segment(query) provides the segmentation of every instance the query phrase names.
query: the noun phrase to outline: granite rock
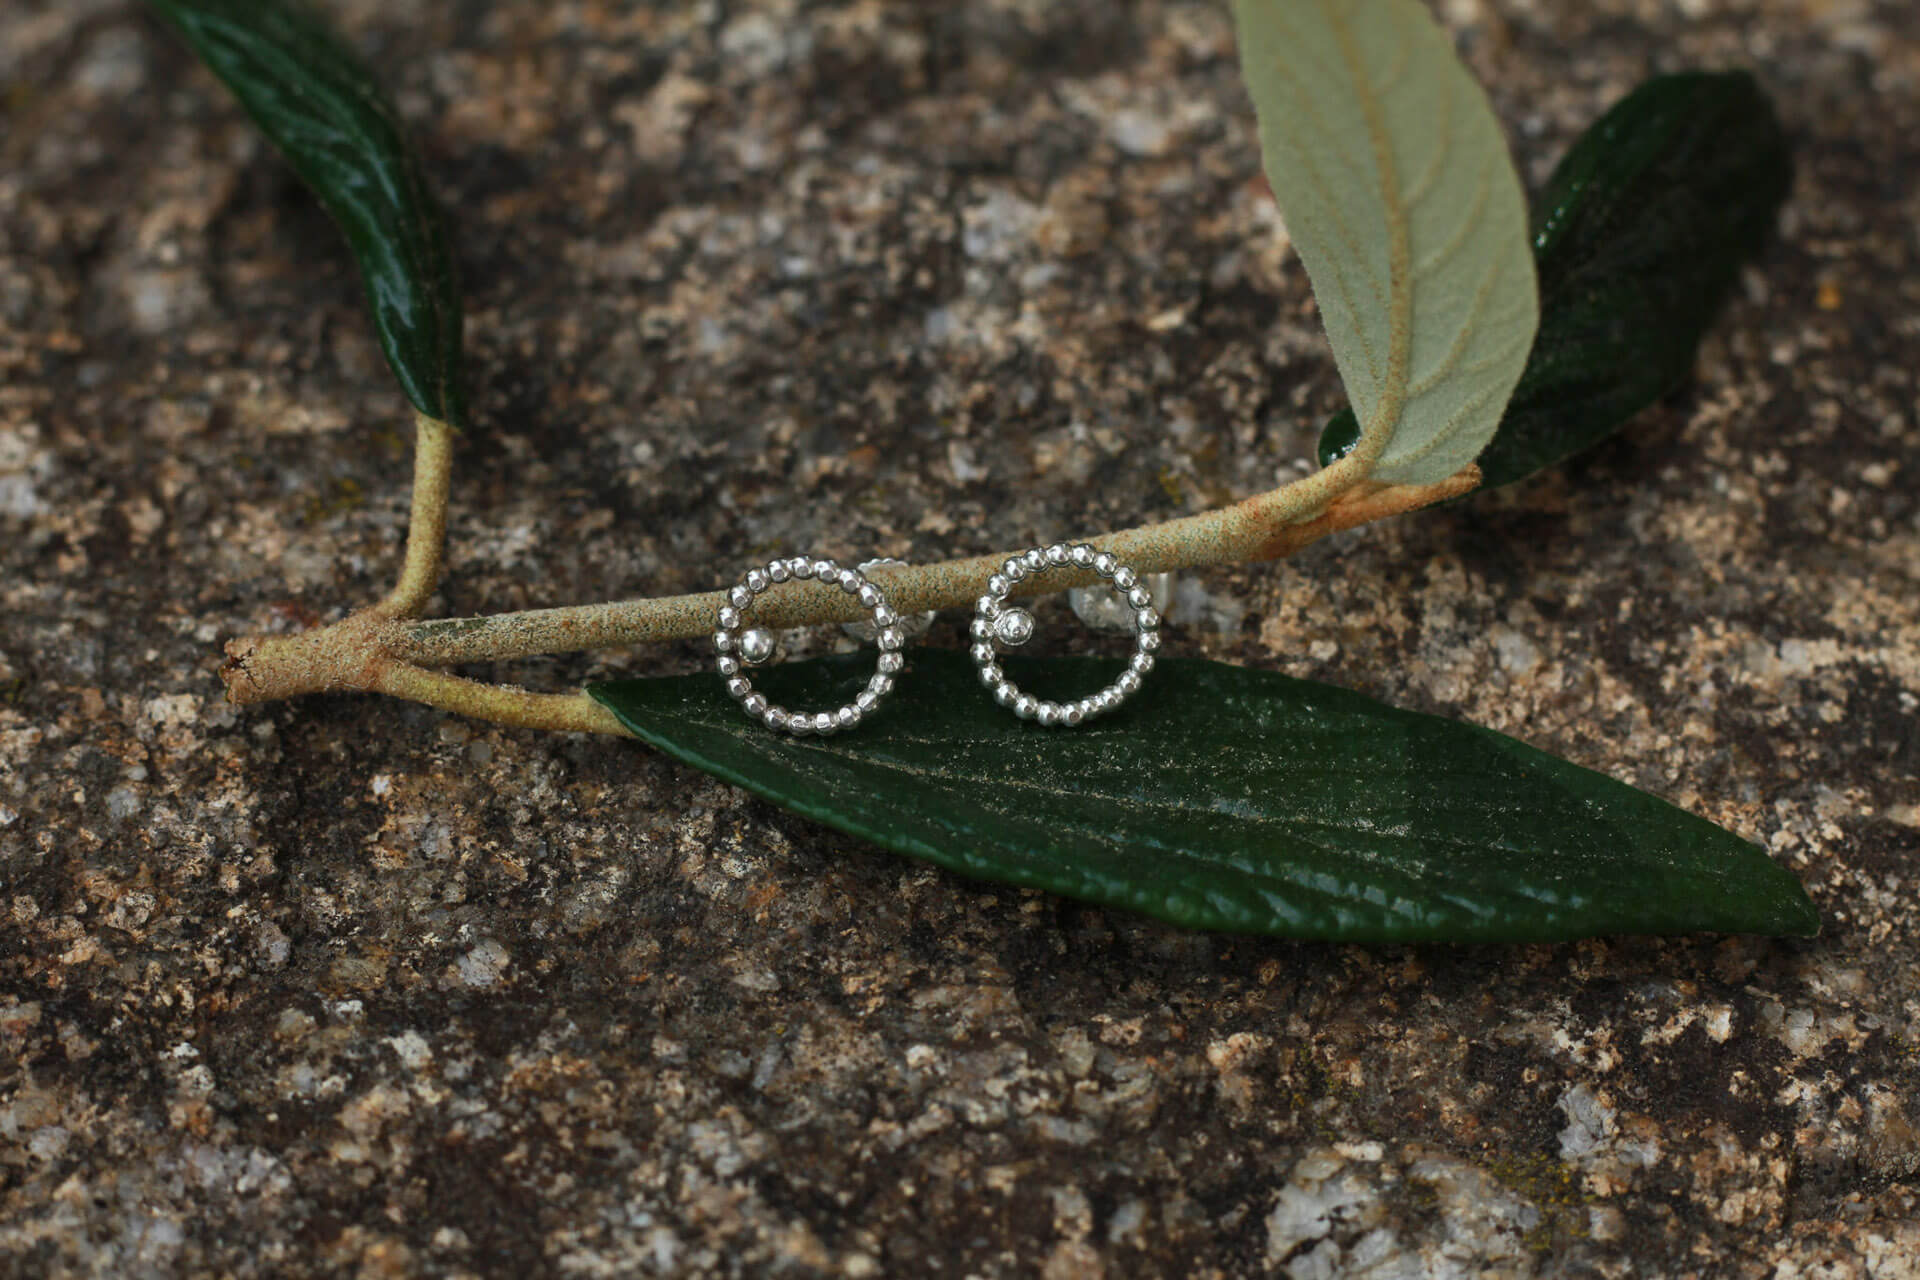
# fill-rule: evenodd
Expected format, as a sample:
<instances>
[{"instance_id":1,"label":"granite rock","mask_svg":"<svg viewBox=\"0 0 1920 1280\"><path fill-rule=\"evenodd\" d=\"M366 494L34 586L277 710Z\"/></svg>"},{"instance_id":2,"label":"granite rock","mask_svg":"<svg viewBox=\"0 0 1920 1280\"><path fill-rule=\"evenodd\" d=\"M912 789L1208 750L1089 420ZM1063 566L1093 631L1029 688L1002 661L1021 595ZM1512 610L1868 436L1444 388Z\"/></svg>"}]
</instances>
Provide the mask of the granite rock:
<instances>
[{"instance_id":1,"label":"granite rock","mask_svg":"<svg viewBox=\"0 0 1920 1280\"><path fill-rule=\"evenodd\" d=\"M1665 796L1756 841L1805 881L1826 922L1817 940L1615 938L1555 947L1334 947L1209 936L948 876L827 832L626 742L502 730L396 702L340 696L236 712L215 680L224 638L333 619L385 589L406 522L404 408L371 340L352 267L331 226L207 74L144 12L104 0L12 0L0 15L0 1269L16 1275L1914 1276L1920 1252L1920 953L1911 903L1920 866L1920 422L1920 29L1901 3L1450 0L1440 6L1535 182L1601 109L1655 70L1751 64L1776 96L1799 156L1782 235L1706 344L1697 379L1597 452L1522 487L1331 539L1290 562L1197 574L1169 647L1360 688L1394 703L1481 722ZM1295 475L1340 392L1303 278L1275 235L1223 6L1110 0L506 5L340 0L340 23L391 83L458 227L478 424L461 452L442 611L468 613L710 587L778 549L933 559L1181 514ZM695 646L517 663L494 674L546 688L699 664Z\"/></svg>"}]
</instances>

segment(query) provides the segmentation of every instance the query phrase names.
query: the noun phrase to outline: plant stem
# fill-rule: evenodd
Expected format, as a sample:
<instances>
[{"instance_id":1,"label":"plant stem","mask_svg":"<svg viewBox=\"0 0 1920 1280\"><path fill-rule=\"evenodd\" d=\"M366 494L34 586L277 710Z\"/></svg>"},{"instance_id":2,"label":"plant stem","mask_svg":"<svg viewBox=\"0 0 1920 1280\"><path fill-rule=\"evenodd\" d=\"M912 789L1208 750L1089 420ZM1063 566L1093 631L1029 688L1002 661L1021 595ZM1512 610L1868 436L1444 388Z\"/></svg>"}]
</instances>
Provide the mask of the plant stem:
<instances>
[{"instance_id":1,"label":"plant stem","mask_svg":"<svg viewBox=\"0 0 1920 1280\"><path fill-rule=\"evenodd\" d=\"M581 691L570 694L540 694L512 686L487 684L398 662L384 666L374 687L370 690L514 727L633 736L610 711Z\"/></svg>"},{"instance_id":2,"label":"plant stem","mask_svg":"<svg viewBox=\"0 0 1920 1280\"><path fill-rule=\"evenodd\" d=\"M464 619L418 621L442 573L454 433L446 424L420 413L412 512L403 573L381 602L325 627L299 634L232 640L222 675L231 701L243 705L329 691L378 692L511 726L628 735L611 713L583 693L556 695L474 681L429 668L700 636L711 630L725 595L717 592ZM1140 573L1276 558L1337 531L1458 496L1479 483L1473 466L1433 486L1390 486L1366 482L1373 458L1359 451L1295 483L1212 512L1091 538ZM872 575L898 613L965 607L984 591L986 580L1008 558L1002 553L922 566L877 568ZM767 626L788 627L854 620L861 612L846 594L816 582L799 582L766 599L755 620ZM1092 572L1064 569L1024 585L1023 595L1094 582Z\"/></svg>"},{"instance_id":3,"label":"plant stem","mask_svg":"<svg viewBox=\"0 0 1920 1280\"><path fill-rule=\"evenodd\" d=\"M1471 467L1435 485L1377 486L1356 482L1367 459L1342 472L1345 460L1294 484L1212 512L1088 539L1143 574L1281 557L1335 532L1458 496L1478 484L1478 469ZM726 593L717 591L502 615L417 622L406 625L391 652L403 661L430 667L695 638L710 633ZM986 580L1008 557L1004 553L920 566L875 568L869 575L896 611L903 614L968 606L984 592ZM755 625L784 628L858 620L865 612L841 591L814 582L796 582L755 602ZM1092 571L1061 569L1021 585L1017 594L1051 592L1096 581Z\"/></svg>"},{"instance_id":4,"label":"plant stem","mask_svg":"<svg viewBox=\"0 0 1920 1280\"><path fill-rule=\"evenodd\" d=\"M418 618L438 585L444 567L447 516L455 432L445 423L416 410L416 452L410 519L404 563L396 586L371 610L384 618Z\"/></svg>"},{"instance_id":5,"label":"plant stem","mask_svg":"<svg viewBox=\"0 0 1920 1280\"><path fill-rule=\"evenodd\" d=\"M401 633L396 623L367 608L329 626L290 636L239 639L227 645L228 661L222 672L230 702L245 705L317 693L350 691L382 693L511 726L631 736L610 713L583 693L563 695L536 693L511 686L486 684L395 660L390 650Z\"/></svg>"}]
</instances>

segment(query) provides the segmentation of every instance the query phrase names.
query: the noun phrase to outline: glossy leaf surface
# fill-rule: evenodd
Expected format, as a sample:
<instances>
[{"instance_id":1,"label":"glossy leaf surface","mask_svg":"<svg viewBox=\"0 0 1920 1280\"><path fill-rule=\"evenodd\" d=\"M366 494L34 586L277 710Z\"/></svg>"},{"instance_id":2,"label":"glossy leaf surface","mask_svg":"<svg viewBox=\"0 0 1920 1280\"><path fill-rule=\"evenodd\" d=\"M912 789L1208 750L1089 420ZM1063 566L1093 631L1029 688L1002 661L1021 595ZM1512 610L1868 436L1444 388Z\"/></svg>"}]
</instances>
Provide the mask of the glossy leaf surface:
<instances>
[{"instance_id":1,"label":"glossy leaf surface","mask_svg":"<svg viewBox=\"0 0 1920 1280\"><path fill-rule=\"evenodd\" d=\"M1771 104L1750 74L1730 71L1654 77L1613 107L1572 146L1535 202L1533 239L1541 302L1540 330L1526 368L1493 440L1480 457L1484 489L1514 482L1598 443L1688 377L1700 341L1746 263L1768 236L1791 183L1791 154ZM1333 417L1321 436L1323 464L1358 428L1350 408Z\"/></svg>"},{"instance_id":2,"label":"glossy leaf surface","mask_svg":"<svg viewBox=\"0 0 1920 1280\"><path fill-rule=\"evenodd\" d=\"M835 829L973 877L1038 888L1200 929L1336 940L1544 941L1601 934L1709 931L1808 934L1819 924L1799 883L1752 844L1655 798L1481 728L1389 707L1351 691L1204 661L1164 660L1125 709L1075 730L1049 730L1017 720L981 691L965 654L921 649L883 709L855 732L822 739L778 736L745 717L712 675L610 682L589 690L639 736L684 761ZM794 709L824 709L846 702L871 674L870 654L784 665L755 674L767 696ZM1007 674L1037 696L1077 697L1106 683L1118 664L1091 659L1009 660Z\"/></svg>"},{"instance_id":3,"label":"glossy leaf surface","mask_svg":"<svg viewBox=\"0 0 1920 1280\"><path fill-rule=\"evenodd\" d=\"M1234 0L1243 72L1257 115L1267 178L1310 279L1345 387L1376 457L1372 479L1403 484L1436 484L1474 460L1491 437L1527 358L1537 318L1533 260L1527 241L1525 200L1502 133L1485 96L1419 0Z\"/></svg>"},{"instance_id":4,"label":"glossy leaf surface","mask_svg":"<svg viewBox=\"0 0 1920 1280\"><path fill-rule=\"evenodd\" d=\"M444 225L394 109L363 62L314 10L298 0L150 0L220 80L224 82L340 225L358 262L377 336L403 391L418 411L460 427L467 418L461 387L463 313Z\"/></svg>"}]
</instances>

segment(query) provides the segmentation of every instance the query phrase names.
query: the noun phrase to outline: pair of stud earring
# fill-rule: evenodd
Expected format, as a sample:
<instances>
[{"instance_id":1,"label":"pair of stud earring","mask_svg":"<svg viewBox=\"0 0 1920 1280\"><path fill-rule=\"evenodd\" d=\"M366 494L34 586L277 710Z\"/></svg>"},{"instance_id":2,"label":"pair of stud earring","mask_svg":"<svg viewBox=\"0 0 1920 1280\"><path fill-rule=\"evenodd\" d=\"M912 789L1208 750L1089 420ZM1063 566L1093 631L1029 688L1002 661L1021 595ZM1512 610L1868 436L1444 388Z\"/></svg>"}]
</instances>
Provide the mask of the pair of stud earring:
<instances>
[{"instance_id":1,"label":"pair of stud earring","mask_svg":"<svg viewBox=\"0 0 1920 1280\"><path fill-rule=\"evenodd\" d=\"M1008 558L991 578L976 604L970 653L982 683L998 703L1020 718L1049 727L1073 727L1118 708L1139 689L1143 678L1152 670L1159 645L1159 616L1150 592L1132 569L1088 544L1059 542ZM831 559L802 556L772 560L747 572L730 591L717 616L714 638L716 665L728 691L748 715L779 732L824 735L856 728L894 688L894 678L904 669L903 647L914 624L903 622L863 570L889 561L870 561L858 568L844 568ZM1135 647L1127 666L1111 684L1091 696L1065 703L1036 698L1019 689L1001 670L998 646L1017 647L1030 640L1036 628L1032 613L1007 603L1017 586L1030 577L1058 568L1078 568L1099 574L1131 610ZM855 634L870 632L880 651L875 675L852 701L832 711L797 712L772 703L755 689L746 670L770 661L776 648L771 632L745 626L746 614L758 597L777 584L797 580L817 580L855 597L870 614Z\"/></svg>"}]
</instances>

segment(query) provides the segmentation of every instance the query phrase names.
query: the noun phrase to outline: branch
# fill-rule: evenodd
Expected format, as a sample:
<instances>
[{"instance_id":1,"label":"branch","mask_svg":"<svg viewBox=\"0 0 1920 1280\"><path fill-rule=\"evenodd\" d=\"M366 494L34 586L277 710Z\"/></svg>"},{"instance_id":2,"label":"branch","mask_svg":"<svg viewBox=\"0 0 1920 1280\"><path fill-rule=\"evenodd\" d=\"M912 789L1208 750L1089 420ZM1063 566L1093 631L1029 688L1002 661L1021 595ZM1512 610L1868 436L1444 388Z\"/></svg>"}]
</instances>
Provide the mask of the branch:
<instances>
[{"instance_id":1,"label":"branch","mask_svg":"<svg viewBox=\"0 0 1920 1280\"><path fill-rule=\"evenodd\" d=\"M446 423L417 414L419 446L406 559L398 584L381 602L333 624L294 636L245 638L229 642L222 678L234 704L258 703L322 692L374 691L513 726L626 735L610 712L583 694L553 695L473 681L428 668L702 636L711 630L725 594L717 592L464 619L417 621L442 572L453 433ZM1479 471L1472 465L1437 485L1393 486L1367 482L1373 458L1358 450L1316 474L1216 511L1092 538L1142 574L1286 556L1331 533L1458 496L1478 485ZM896 611L906 613L970 606L1007 557L1005 553L921 566L877 568L871 575ZM773 628L856 620L861 612L844 593L814 582L798 582L762 602L756 619ZM1046 576L1046 591L1094 582L1091 571L1063 570ZM1020 594L1037 594L1042 588L1030 581Z\"/></svg>"},{"instance_id":2,"label":"branch","mask_svg":"<svg viewBox=\"0 0 1920 1280\"><path fill-rule=\"evenodd\" d=\"M1480 473L1473 465L1440 483L1422 486L1381 486L1362 482L1364 460L1343 471L1350 458L1291 485L1212 512L1088 539L1143 574L1282 557L1330 534L1461 495L1477 485ZM726 593L713 592L480 617L424 621L407 625L394 650L396 657L425 667L617 647L697 637L710 633ZM877 567L868 575L901 614L971 606L1008 556L1008 552L923 566ZM786 628L859 620L865 612L842 591L813 582L794 582L755 603L755 625ZM1062 569L1019 585L1016 594L1037 594L1093 583L1098 577L1091 571Z\"/></svg>"},{"instance_id":3,"label":"branch","mask_svg":"<svg viewBox=\"0 0 1920 1280\"><path fill-rule=\"evenodd\" d=\"M368 692L385 694L511 726L632 736L609 711L582 693L562 695L536 693L512 686L487 684L412 665L392 657L391 648L404 633L399 625L368 608L332 625L292 636L242 638L227 644L228 661L221 672L231 703L244 705L328 692Z\"/></svg>"}]
</instances>

